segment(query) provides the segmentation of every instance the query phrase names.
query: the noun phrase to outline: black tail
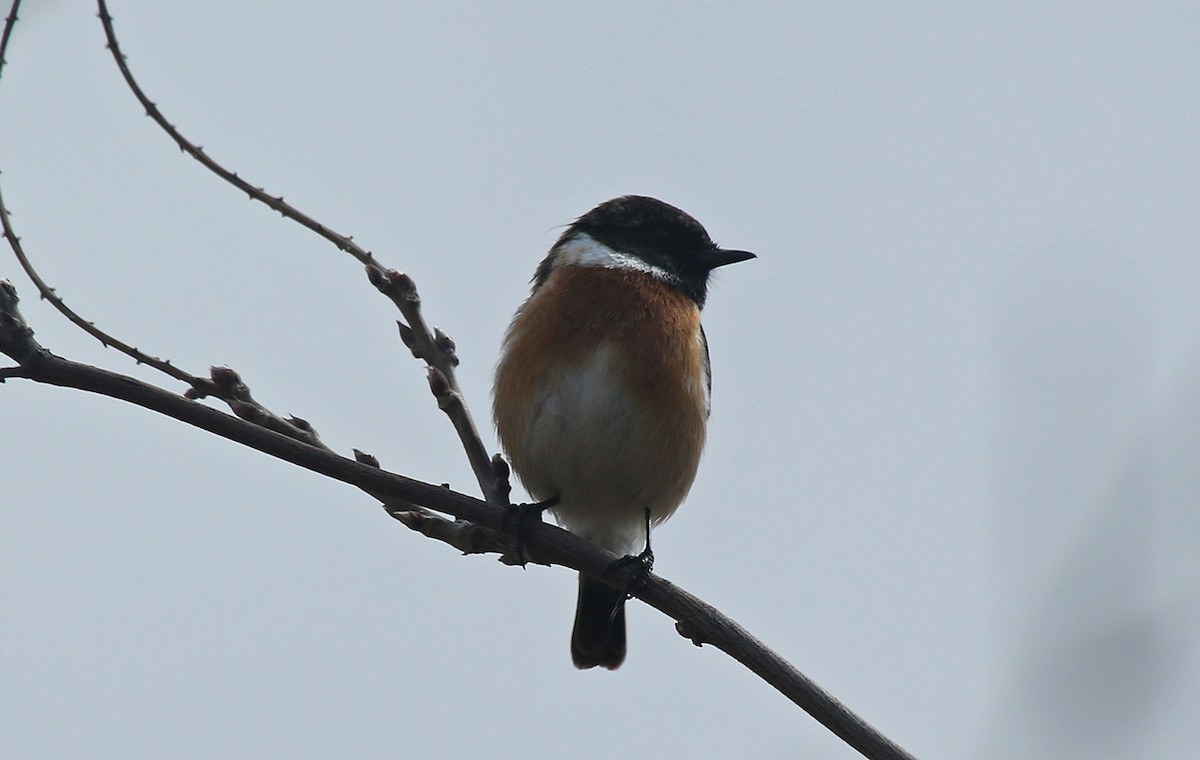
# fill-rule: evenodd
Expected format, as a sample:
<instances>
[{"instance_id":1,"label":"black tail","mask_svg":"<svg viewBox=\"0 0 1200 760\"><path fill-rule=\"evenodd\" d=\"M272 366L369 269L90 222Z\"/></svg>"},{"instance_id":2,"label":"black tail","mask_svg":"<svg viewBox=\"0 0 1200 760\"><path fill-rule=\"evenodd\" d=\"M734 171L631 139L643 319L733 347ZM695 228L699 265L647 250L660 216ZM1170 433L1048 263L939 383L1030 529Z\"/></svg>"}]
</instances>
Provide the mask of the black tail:
<instances>
[{"instance_id":1,"label":"black tail","mask_svg":"<svg viewBox=\"0 0 1200 760\"><path fill-rule=\"evenodd\" d=\"M586 669L599 666L615 671L622 663L626 654L625 594L599 581L581 574L579 578L579 588L576 614L571 643L572 660L577 668Z\"/></svg>"}]
</instances>

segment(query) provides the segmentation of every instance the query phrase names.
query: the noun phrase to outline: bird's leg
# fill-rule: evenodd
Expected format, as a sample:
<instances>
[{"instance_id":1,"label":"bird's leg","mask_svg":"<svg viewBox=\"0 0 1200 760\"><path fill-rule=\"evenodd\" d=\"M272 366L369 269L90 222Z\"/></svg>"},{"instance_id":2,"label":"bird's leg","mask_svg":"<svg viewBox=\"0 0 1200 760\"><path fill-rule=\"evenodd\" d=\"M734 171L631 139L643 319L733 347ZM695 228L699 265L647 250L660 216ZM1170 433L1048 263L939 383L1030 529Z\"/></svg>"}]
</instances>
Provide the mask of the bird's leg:
<instances>
[{"instance_id":1,"label":"bird's leg","mask_svg":"<svg viewBox=\"0 0 1200 760\"><path fill-rule=\"evenodd\" d=\"M652 570L654 561L654 555L651 546L651 509L647 506L644 510L645 522L645 545L643 551L636 557L645 565L647 575Z\"/></svg>"},{"instance_id":2,"label":"bird's leg","mask_svg":"<svg viewBox=\"0 0 1200 760\"><path fill-rule=\"evenodd\" d=\"M524 547L525 537L531 525L542 521L542 515L546 510L557 506L561 498L557 494L547 499L532 503L511 504L506 508L502 518L501 527L503 531L512 534L514 538L516 554L521 564L525 564L527 560Z\"/></svg>"},{"instance_id":3,"label":"bird's leg","mask_svg":"<svg viewBox=\"0 0 1200 760\"><path fill-rule=\"evenodd\" d=\"M634 593L642 588L646 583L652 571L654 563L654 556L651 546L650 536L651 518L651 509L645 508L645 534L646 538L644 548L638 555L627 555L615 561L606 569L606 573L618 571L630 565L637 565L634 574L630 580L625 586L622 600L611 613L614 619L626 600L632 598Z\"/></svg>"}]
</instances>

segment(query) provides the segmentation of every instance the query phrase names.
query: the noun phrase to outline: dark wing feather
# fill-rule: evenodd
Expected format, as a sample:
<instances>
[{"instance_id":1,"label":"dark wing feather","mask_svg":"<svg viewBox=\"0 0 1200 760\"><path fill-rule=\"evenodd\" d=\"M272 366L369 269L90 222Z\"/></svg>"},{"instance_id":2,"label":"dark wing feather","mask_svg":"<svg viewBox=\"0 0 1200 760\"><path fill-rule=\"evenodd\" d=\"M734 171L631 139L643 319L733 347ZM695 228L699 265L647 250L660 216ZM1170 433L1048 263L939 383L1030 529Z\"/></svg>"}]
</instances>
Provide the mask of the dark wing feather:
<instances>
[{"instance_id":1,"label":"dark wing feather","mask_svg":"<svg viewBox=\"0 0 1200 760\"><path fill-rule=\"evenodd\" d=\"M711 414L711 366L707 340L702 325L700 328L700 337L703 354L703 367L704 369L708 403L706 410L706 418Z\"/></svg>"}]
</instances>

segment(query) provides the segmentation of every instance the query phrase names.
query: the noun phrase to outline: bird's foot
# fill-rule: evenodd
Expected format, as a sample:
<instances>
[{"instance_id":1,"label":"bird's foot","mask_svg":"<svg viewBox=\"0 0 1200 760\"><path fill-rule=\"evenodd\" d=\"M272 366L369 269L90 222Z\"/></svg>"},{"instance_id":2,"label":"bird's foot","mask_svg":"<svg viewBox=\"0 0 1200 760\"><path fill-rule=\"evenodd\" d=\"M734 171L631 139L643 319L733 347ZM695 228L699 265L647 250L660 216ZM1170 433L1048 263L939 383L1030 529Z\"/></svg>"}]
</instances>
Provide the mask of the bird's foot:
<instances>
[{"instance_id":1,"label":"bird's foot","mask_svg":"<svg viewBox=\"0 0 1200 760\"><path fill-rule=\"evenodd\" d=\"M515 552L519 562L523 566L527 563L527 558L524 546L528 531L532 525L542 522L542 515L546 510L557 506L560 500L560 496L556 495L548 499L533 503L511 504L506 508L501 523L501 530L512 535L515 542Z\"/></svg>"},{"instance_id":2,"label":"bird's foot","mask_svg":"<svg viewBox=\"0 0 1200 760\"><path fill-rule=\"evenodd\" d=\"M645 586L654 566L654 554L648 545L643 551L636 555L627 555L613 562L606 569L604 573L610 577L614 574L625 572L630 566L634 567L633 574L630 579L625 585L623 595L625 599L633 598L634 594Z\"/></svg>"}]
</instances>

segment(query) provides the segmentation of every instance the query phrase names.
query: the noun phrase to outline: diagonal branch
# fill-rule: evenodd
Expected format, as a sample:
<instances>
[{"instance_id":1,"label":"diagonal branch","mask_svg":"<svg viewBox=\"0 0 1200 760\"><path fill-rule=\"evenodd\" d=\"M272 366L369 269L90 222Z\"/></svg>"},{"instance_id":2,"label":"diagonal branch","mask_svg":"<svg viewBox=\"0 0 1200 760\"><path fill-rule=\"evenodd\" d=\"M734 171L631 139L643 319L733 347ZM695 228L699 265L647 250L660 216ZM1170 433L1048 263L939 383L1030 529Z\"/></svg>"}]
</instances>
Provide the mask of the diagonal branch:
<instances>
[{"instance_id":1,"label":"diagonal branch","mask_svg":"<svg viewBox=\"0 0 1200 760\"><path fill-rule=\"evenodd\" d=\"M382 470L372 464L351 460L274 432L135 379L56 356L39 345L17 309L16 291L10 283L0 280L0 351L19 363L19 367L7 369L0 377L19 378L97 393L149 409L384 498L392 498L459 518L497 532L504 532L504 511L461 493ZM910 755L719 610L657 575L651 574L633 595L677 621L677 630L698 645L709 644L729 654L865 756L877 760L914 760ZM628 589L638 571L632 564L615 564L617 556L556 526L535 522L523 535L525 550L539 562L563 566L606 579L616 588Z\"/></svg>"},{"instance_id":2,"label":"diagonal branch","mask_svg":"<svg viewBox=\"0 0 1200 760\"><path fill-rule=\"evenodd\" d=\"M489 502L383 470L370 458L361 454L357 461L343 458L315 443L277 431L257 417L261 408L252 401L235 397L249 422L136 379L58 357L39 345L17 310L16 290L6 281L0 281L0 350L19 364L0 369L0 381L18 378L105 395L157 412L304 468L357 487L385 502L390 514L413 529L467 551L504 551L505 513L495 504L507 504L503 460L488 460L453 375L454 357L452 341L435 329L432 333L421 318L414 286L394 300L409 323L400 330L415 355L431 364L431 389L458 429ZM912 760L909 755L718 610L653 573L632 594L676 620L678 631L698 645L711 644L738 660L866 757L882 760ZM111 50L123 77L147 112L185 152L248 195L320 235L368 266L373 280L409 279L378 267L372 254L284 202L249 184L207 156L169 124L136 83L118 47L104 0L98 0L100 17ZM632 565L614 567L616 556L559 528L537 522L522 533L524 548L538 562L563 566L603 578L619 589L629 588L636 572ZM0 66L20 1L14 0L0 43ZM11 244L20 245L6 222L4 232ZM458 518L453 523L423 510L432 510ZM287 423L299 428L308 427L302 420Z\"/></svg>"},{"instance_id":3,"label":"diagonal branch","mask_svg":"<svg viewBox=\"0 0 1200 760\"><path fill-rule=\"evenodd\" d=\"M193 375L176 366L169 361L152 356L118 339L97 327L94 323L85 319L69 307L41 277L28 258L12 225L9 213L0 194L0 224L5 238L21 266L34 284L42 297L71 322L101 342L105 347L114 349L132 358L138 363L150 366L176 379L189 384L198 396L219 395L218 390L210 380ZM3 54L3 45L0 43L0 58Z\"/></svg>"},{"instance_id":4,"label":"diagonal branch","mask_svg":"<svg viewBox=\"0 0 1200 760\"><path fill-rule=\"evenodd\" d=\"M62 299L40 276L25 253L20 241L11 223L10 215L0 194L0 226L19 263L36 287L42 297L74 324L98 340L106 347L111 347L132 358L138 363L150 366L176 379L189 384L195 392L201 395L217 395L211 381L193 375L165 360L149 355L103 331L68 307ZM3 32L0 36L0 74L5 64L5 55L18 15L21 0L14 0L5 21Z\"/></svg>"},{"instance_id":5,"label":"diagonal branch","mask_svg":"<svg viewBox=\"0 0 1200 760\"><path fill-rule=\"evenodd\" d=\"M509 497L506 478L501 477L478 432L456 377L455 368L459 362L453 341L439 329L430 330L421 311L421 303L414 281L406 274L392 270L384 270L376 266L367 266L368 278L377 289L392 300L407 322L397 322L401 338L416 358L424 360L429 368L429 385L440 407L448 416L455 428L486 501L499 509L509 507Z\"/></svg>"},{"instance_id":6,"label":"diagonal branch","mask_svg":"<svg viewBox=\"0 0 1200 760\"><path fill-rule=\"evenodd\" d=\"M113 348L134 359L137 363L147 365L191 386L186 395L193 400L212 396L224 400L239 417L313 445L324 446L309 423L297 418L283 418L252 399L249 388L232 369L211 367L209 378L203 378L192 374L166 360L148 354L111 335L67 306L57 292L45 282L32 264L12 224L10 215L0 193L0 227L20 265L34 284L42 298L50 303L71 322L98 340L106 347ZM17 19L20 0L14 0L0 39L0 74L3 68L5 52Z\"/></svg>"},{"instance_id":7,"label":"diagonal branch","mask_svg":"<svg viewBox=\"0 0 1200 760\"><path fill-rule=\"evenodd\" d=\"M352 237L337 233L283 200L283 196L271 196L262 188L254 186L207 155L202 147L185 138L163 115L154 102L149 99L134 77L119 46L105 0L98 0L98 15L104 28L107 44L124 79L145 110L146 115L155 121L181 149L208 169L249 196L331 242L339 249L348 253L365 265L377 265L372 253L354 243Z\"/></svg>"},{"instance_id":8,"label":"diagonal branch","mask_svg":"<svg viewBox=\"0 0 1200 760\"><path fill-rule=\"evenodd\" d=\"M133 358L139 363L151 366L174 378L184 381L191 386L185 395L190 399L199 399L209 396L220 398L241 418L312 445L324 446L310 424L298 418L285 418L276 414L254 400L248 387L236 372L228 368L214 367L210 369L210 378L200 378L177 367L168 360L162 360L144 353L101 330L69 308L41 278L30 262L12 225L10 217L0 194L0 226L6 239L24 270L34 283L42 297L53 305L73 323L98 339L107 347L111 347ZM8 38L7 33L0 43L0 57ZM9 25L17 19L13 13L8 20ZM6 25L6 32L12 27Z\"/></svg>"},{"instance_id":9,"label":"diagonal branch","mask_svg":"<svg viewBox=\"0 0 1200 760\"><path fill-rule=\"evenodd\" d=\"M4 52L6 51L12 30L18 18L18 12L21 4L21 0L13 0L8 16L6 17L3 31L0 35L0 71L5 64Z\"/></svg>"},{"instance_id":10,"label":"diagonal branch","mask_svg":"<svg viewBox=\"0 0 1200 760\"><path fill-rule=\"evenodd\" d=\"M106 347L115 349L132 358L138 363L147 365L191 386L185 395L190 399L199 399L211 396L224 400L233 412L243 419L315 446L326 447L308 421L294 417L282 417L254 399L249 388L234 370L224 367L212 367L208 378L196 376L175 365L170 361L150 355L104 331L66 305L55 289L45 282L32 264L12 224L10 215L0 193L0 227L20 265L37 288L41 297L49 302L71 322L98 340ZM18 17L20 0L14 0L0 36L0 74L3 70L5 53Z\"/></svg>"},{"instance_id":11,"label":"diagonal branch","mask_svg":"<svg viewBox=\"0 0 1200 760\"><path fill-rule=\"evenodd\" d=\"M420 300L412 279L391 269L385 273L372 254L354 243L351 237L337 233L283 200L247 182L212 158L198 145L190 141L169 121L149 98L134 77L116 37L112 17L104 0L98 0L98 14L104 30L107 45L125 81L146 112L182 150L211 171L249 196L321 236L366 265L369 277L380 291L390 296L407 321L401 328L401 335L415 356L423 360L443 376L446 382L431 378L439 405L452 421L466 452L470 464L486 500L497 507L508 506L507 484L499 478L468 409L456 379L454 369L458 362L452 341L439 330L430 331L420 311ZM436 393L444 385L446 393Z\"/></svg>"}]
</instances>

